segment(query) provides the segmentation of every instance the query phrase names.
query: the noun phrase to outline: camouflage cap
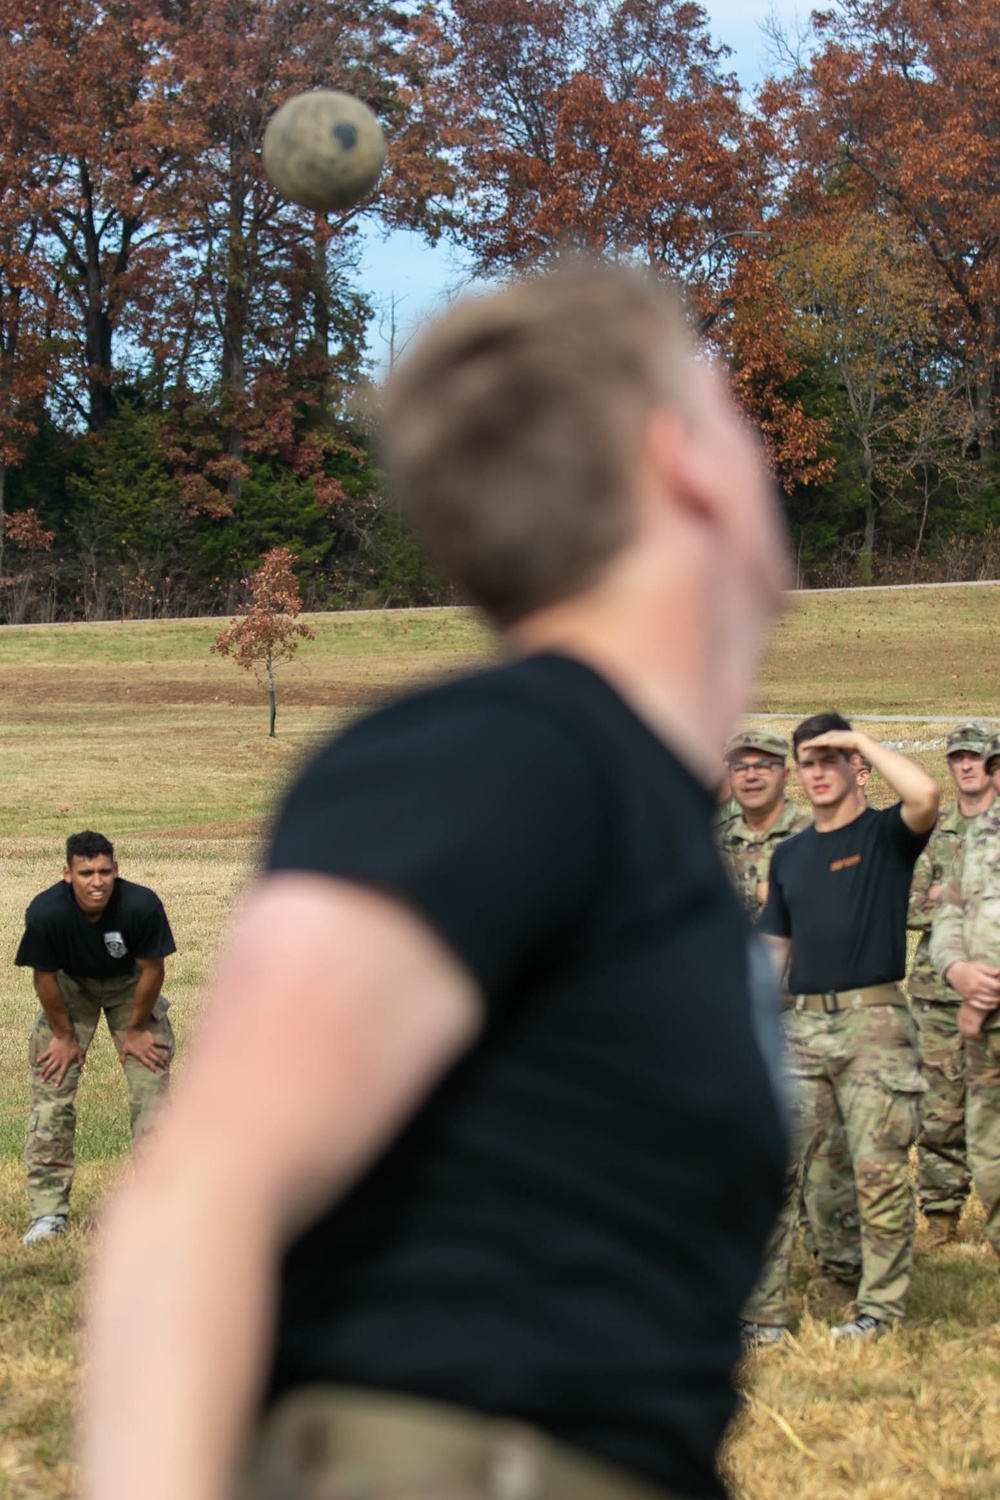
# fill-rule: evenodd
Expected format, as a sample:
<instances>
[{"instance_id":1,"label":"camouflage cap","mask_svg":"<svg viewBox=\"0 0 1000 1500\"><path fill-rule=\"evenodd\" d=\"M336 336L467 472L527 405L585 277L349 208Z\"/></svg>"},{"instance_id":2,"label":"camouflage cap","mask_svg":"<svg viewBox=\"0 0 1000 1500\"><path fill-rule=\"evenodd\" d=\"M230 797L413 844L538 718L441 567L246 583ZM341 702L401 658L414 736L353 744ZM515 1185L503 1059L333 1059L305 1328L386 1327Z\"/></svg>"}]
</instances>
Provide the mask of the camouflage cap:
<instances>
[{"instance_id":1,"label":"camouflage cap","mask_svg":"<svg viewBox=\"0 0 1000 1500\"><path fill-rule=\"evenodd\" d=\"M987 770L989 770L991 761L1000 755L1000 732L994 732L986 741L982 752Z\"/></svg>"},{"instance_id":2,"label":"camouflage cap","mask_svg":"<svg viewBox=\"0 0 1000 1500\"><path fill-rule=\"evenodd\" d=\"M983 755L986 742L997 732L992 725L983 721L972 720L963 722L953 727L946 738L946 756L961 751L968 751L977 755Z\"/></svg>"},{"instance_id":3,"label":"camouflage cap","mask_svg":"<svg viewBox=\"0 0 1000 1500\"><path fill-rule=\"evenodd\" d=\"M772 731L748 729L739 732L730 738L723 750L723 758L727 763L737 753L742 750L754 750L786 760L790 749L789 742L782 736Z\"/></svg>"}]
</instances>

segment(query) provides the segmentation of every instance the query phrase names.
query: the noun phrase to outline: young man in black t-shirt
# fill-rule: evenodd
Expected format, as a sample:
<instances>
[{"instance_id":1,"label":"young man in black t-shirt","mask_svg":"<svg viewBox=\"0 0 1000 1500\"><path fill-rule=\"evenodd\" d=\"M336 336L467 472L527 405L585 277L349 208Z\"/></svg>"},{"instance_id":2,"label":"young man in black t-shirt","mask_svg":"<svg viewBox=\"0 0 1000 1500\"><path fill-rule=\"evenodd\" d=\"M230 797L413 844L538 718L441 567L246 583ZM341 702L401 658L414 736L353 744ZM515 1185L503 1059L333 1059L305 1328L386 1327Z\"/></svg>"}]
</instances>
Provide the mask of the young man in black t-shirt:
<instances>
[{"instance_id":1,"label":"young man in black t-shirt","mask_svg":"<svg viewBox=\"0 0 1000 1500\"><path fill-rule=\"evenodd\" d=\"M32 1094L25 1152L31 1222L23 1242L30 1246L54 1238L67 1227L74 1166L75 1097L84 1060L103 1011L119 1054L127 1081L133 1141L145 1134L167 1089L174 1042L162 989L165 959L176 947L161 901L152 890L119 877L111 841L88 830L68 837L63 878L32 899L14 963L31 969L40 1007L29 1043Z\"/></svg>"},{"instance_id":2,"label":"young man in black t-shirt","mask_svg":"<svg viewBox=\"0 0 1000 1500\"><path fill-rule=\"evenodd\" d=\"M733 1408L738 1315L781 1198L786 1149L775 1077L780 1030L772 984L753 1003L747 972L769 967L715 855L710 830L718 751L747 701L758 648L786 578L786 547L757 446L709 369L692 358L675 308L661 287L607 267L524 281L447 313L396 371L389 395L389 457L401 501L443 569L492 616L507 645L502 664L404 699L353 726L302 774L279 817L265 873L237 920L181 1090L103 1242L95 1304L84 1480L86 1500L224 1500L244 1430L257 1408L265 1429L240 1494L522 1494L564 1500L723 1495L713 1458ZM158 1454L151 1465L140 1400L155 1390ZM155 1313L137 1319L144 1281L156 1286Z\"/></svg>"},{"instance_id":3,"label":"young man in black t-shirt","mask_svg":"<svg viewBox=\"0 0 1000 1500\"><path fill-rule=\"evenodd\" d=\"M843 1124L853 1165L860 1219L862 1266L856 1317L832 1331L835 1338L875 1337L903 1316L911 1269L915 1211L907 1155L917 1133L921 1081L915 1031L900 985L906 967L906 923L911 872L934 827L940 794L936 782L912 760L856 731L840 715L827 713L803 721L793 735L797 770L814 812L813 825L780 845L772 859L768 900L760 925L781 972L790 960L786 1025L801 1158L807 1163L813 1144L831 1122ZM746 1313L755 1339L769 1342L785 1325L787 1279L798 1216L797 1190L786 1203L763 1276ZM885 810L868 806L857 778L857 756L868 760L902 800Z\"/></svg>"}]
</instances>

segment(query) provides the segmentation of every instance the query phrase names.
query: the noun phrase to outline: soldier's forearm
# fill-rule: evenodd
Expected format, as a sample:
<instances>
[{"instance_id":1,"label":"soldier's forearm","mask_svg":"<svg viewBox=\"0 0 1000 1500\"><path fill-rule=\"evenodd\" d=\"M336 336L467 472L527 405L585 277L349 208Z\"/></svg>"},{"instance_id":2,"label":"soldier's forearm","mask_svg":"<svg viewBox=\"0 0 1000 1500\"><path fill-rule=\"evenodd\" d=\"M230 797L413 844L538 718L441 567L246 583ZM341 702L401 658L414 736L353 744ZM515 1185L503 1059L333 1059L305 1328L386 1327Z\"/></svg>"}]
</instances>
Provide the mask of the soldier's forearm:
<instances>
[{"instance_id":1,"label":"soldier's forearm","mask_svg":"<svg viewBox=\"0 0 1000 1500\"><path fill-rule=\"evenodd\" d=\"M61 1038L73 1037L75 1033L55 973L35 970L33 975L36 994L54 1035Z\"/></svg>"},{"instance_id":2,"label":"soldier's forearm","mask_svg":"<svg viewBox=\"0 0 1000 1500\"><path fill-rule=\"evenodd\" d=\"M161 961L159 964L141 964L133 999L132 1011L127 1024L130 1030L139 1030L147 1025L162 988L164 977L164 966Z\"/></svg>"},{"instance_id":3,"label":"soldier's forearm","mask_svg":"<svg viewBox=\"0 0 1000 1500\"><path fill-rule=\"evenodd\" d=\"M963 938L961 919L956 922L942 916L939 911L931 933L930 955L933 966L940 977L947 983L947 971L956 963L965 962L968 958Z\"/></svg>"},{"instance_id":4,"label":"soldier's forearm","mask_svg":"<svg viewBox=\"0 0 1000 1500\"><path fill-rule=\"evenodd\" d=\"M940 798L940 789L936 781L913 759L859 732L856 737L859 750L902 801L909 826L919 831L932 827L937 817Z\"/></svg>"}]
</instances>

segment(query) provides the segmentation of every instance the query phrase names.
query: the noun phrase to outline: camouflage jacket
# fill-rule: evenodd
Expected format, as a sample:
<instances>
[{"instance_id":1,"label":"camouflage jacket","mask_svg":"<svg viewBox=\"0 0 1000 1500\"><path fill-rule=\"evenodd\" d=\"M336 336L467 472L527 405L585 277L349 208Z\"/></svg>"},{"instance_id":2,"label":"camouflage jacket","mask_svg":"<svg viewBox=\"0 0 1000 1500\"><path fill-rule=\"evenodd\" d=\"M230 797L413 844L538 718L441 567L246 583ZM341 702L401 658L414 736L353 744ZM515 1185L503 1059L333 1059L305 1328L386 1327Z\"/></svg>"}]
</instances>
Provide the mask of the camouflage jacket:
<instances>
[{"instance_id":1,"label":"camouflage jacket","mask_svg":"<svg viewBox=\"0 0 1000 1500\"><path fill-rule=\"evenodd\" d=\"M975 819L956 856L951 873L944 885L931 929L930 946L931 961L939 977L954 961L973 960L1000 968L1000 805L995 803L988 811ZM1000 1013L995 1013L989 1024L1000 1025Z\"/></svg>"},{"instance_id":2,"label":"camouflage jacket","mask_svg":"<svg viewBox=\"0 0 1000 1500\"><path fill-rule=\"evenodd\" d=\"M761 835L748 827L742 814L716 828L715 837L724 866L749 916L756 922L761 914L764 905L759 890L760 884L768 879L770 864L776 845L809 826L812 819L787 799L775 823Z\"/></svg>"},{"instance_id":3,"label":"camouflage jacket","mask_svg":"<svg viewBox=\"0 0 1000 1500\"><path fill-rule=\"evenodd\" d=\"M730 794L723 802L718 805L712 815L711 826L717 843L721 832L728 825L741 817L741 809L734 795Z\"/></svg>"},{"instance_id":4,"label":"camouflage jacket","mask_svg":"<svg viewBox=\"0 0 1000 1500\"><path fill-rule=\"evenodd\" d=\"M909 976L908 986L910 998L957 1004L960 998L941 981L931 959L930 943L932 923L938 903L928 894L934 886L942 886L951 876L966 836L979 820L975 817L967 818L962 814L957 802L941 815L926 847L915 865L911 886L907 922L908 929L919 931L920 935Z\"/></svg>"}]
</instances>

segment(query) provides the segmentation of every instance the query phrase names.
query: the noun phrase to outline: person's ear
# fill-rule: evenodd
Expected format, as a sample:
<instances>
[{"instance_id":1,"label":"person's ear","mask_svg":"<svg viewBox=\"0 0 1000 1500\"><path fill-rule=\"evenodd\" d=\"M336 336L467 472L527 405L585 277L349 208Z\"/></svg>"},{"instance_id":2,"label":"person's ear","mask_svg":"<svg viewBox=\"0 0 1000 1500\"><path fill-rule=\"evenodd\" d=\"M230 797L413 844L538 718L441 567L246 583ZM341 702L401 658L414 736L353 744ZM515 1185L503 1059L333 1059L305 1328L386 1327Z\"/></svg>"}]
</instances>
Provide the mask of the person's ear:
<instances>
[{"instance_id":1,"label":"person's ear","mask_svg":"<svg viewBox=\"0 0 1000 1500\"><path fill-rule=\"evenodd\" d=\"M663 495L667 501L705 519L713 518L719 508L719 487L715 481L710 457L702 453L690 419L675 409L661 406L650 414L645 431L645 457Z\"/></svg>"}]
</instances>

